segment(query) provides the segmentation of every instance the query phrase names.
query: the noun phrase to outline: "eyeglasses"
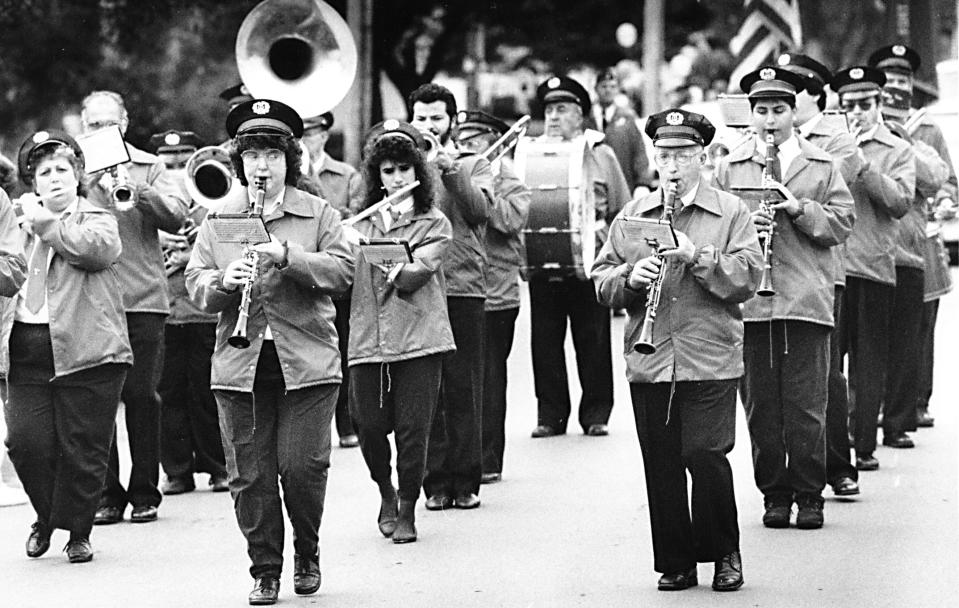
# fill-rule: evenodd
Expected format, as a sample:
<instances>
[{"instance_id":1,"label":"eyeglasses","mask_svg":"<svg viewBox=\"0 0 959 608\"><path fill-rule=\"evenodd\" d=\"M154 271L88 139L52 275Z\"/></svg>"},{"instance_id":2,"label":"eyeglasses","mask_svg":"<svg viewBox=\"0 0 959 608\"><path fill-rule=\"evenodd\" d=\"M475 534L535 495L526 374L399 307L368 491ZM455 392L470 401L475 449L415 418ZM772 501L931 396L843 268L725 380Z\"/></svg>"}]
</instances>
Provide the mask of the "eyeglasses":
<instances>
[{"instance_id":1,"label":"eyeglasses","mask_svg":"<svg viewBox=\"0 0 959 608\"><path fill-rule=\"evenodd\" d=\"M257 163L262 159L264 159L270 164L274 164L285 158L285 155L283 151L276 149L270 149L263 151L250 149L252 150L244 150L240 155L242 160L246 163L252 164Z\"/></svg>"},{"instance_id":2,"label":"eyeglasses","mask_svg":"<svg viewBox=\"0 0 959 608\"><path fill-rule=\"evenodd\" d=\"M841 104L844 111L848 112L852 112L857 106L864 111L870 111L876 104L876 100L873 98L867 98L865 99L850 101L846 101Z\"/></svg>"},{"instance_id":3,"label":"eyeglasses","mask_svg":"<svg viewBox=\"0 0 959 608\"><path fill-rule=\"evenodd\" d=\"M675 161L676 165L680 167L684 167L689 165L693 159L698 157L699 153L688 153L658 153L654 156L654 160L657 166L662 167L667 166L670 161Z\"/></svg>"}]
</instances>

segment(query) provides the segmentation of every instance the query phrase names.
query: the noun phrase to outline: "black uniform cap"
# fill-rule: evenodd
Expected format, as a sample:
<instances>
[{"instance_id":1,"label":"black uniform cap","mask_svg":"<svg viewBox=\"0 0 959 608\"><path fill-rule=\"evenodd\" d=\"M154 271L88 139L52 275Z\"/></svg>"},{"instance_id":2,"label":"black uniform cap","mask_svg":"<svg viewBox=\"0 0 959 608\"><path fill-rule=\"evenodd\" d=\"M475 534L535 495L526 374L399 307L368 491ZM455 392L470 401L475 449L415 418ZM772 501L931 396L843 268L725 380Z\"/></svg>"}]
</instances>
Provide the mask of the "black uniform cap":
<instances>
[{"instance_id":1,"label":"black uniform cap","mask_svg":"<svg viewBox=\"0 0 959 608\"><path fill-rule=\"evenodd\" d=\"M330 111L317 116L307 118L303 120L305 131L320 128L328 131L334 124L334 116Z\"/></svg>"},{"instance_id":2,"label":"black uniform cap","mask_svg":"<svg viewBox=\"0 0 959 608\"><path fill-rule=\"evenodd\" d=\"M241 135L266 134L291 136L297 138L301 137L303 132L303 122L297 112L284 103L267 99L252 99L238 105L229 112L226 121L226 129L229 136L234 137Z\"/></svg>"},{"instance_id":3,"label":"black uniform cap","mask_svg":"<svg viewBox=\"0 0 959 608\"><path fill-rule=\"evenodd\" d=\"M706 146L712 141L716 129L706 117L700 114L676 108L666 110L653 115L648 118L645 129L646 135L652 140L654 145L660 147L680 147L694 145Z\"/></svg>"},{"instance_id":4,"label":"black uniform cap","mask_svg":"<svg viewBox=\"0 0 959 608\"><path fill-rule=\"evenodd\" d=\"M780 67L765 66L742 77L739 87L747 94L750 99L769 98L794 98L797 93L805 89L806 83L806 78L791 70Z\"/></svg>"},{"instance_id":5,"label":"black uniform cap","mask_svg":"<svg viewBox=\"0 0 959 608\"><path fill-rule=\"evenodd\" d=\"M419 150L426 151L428 145L421 132L411 125L410 123L393 119L388 119L377 124L372 127L366 137L366 145L369 145L384 137L398 137L410 139Z\"/></svg>"},{"instance_id":6,"label":"black uniform cap","mask_svg":"<svg viewBox=\"0 0 959 608\"><path fill-rule=\"evenodd\" d=\"M550 77L537 87L536 95L543 108L550 103L562 101L571 101L577 103L582 110L584 117L589 115L591 104L590 96L584 87L578 81L566 76Z\"/></svg>"},{"instance_id":7,"label":"black uniform cap","mask_svg":"<svg viewBox=\"0 0 959 608\"><path fill-rule=\"evenodd\" d=\"M778 66L797 73L807 78L817 81L821 89L831 82L832 74L830 70L821 63L806 55L791 53L783 53L778 57L777 62Z\"/></svg>"},{"instance_id":8,"label":"black uniform cap","mask_svg":"<svg viewBox=\"0 0 959 608\"><path fill-rule=\"evenodd\" d=\"M238 104L253 98L252 95L243 83L239 83L222 91L219 95L220 98L232 105Z\"/></svg>"},{"instance_id":9,"label":"black uniform cap","mask_svg":"<svg viewBox=\"0 0 959 608\"><path fill-rule=\"evenodd\" d=\"M481 111L464 111L458 112L456 120L456 127L458 131L473 130L501 135L510 129L507 123L491 115Z\"/></svg>"},{"instance_id":10,"label":"black uniform cap","mask_svg":"<svg viewBox=\"0 0 959 608\"><path fill-rule=\"evenodd\" d=\"M18 154L18 171L20 179L26 185L32 185L34 167L30 163L30 159L36 150L46 146L59 145L64 145L72 149L76 157L80 160L81 167L84 163L84 156L82 150L77 142L65 132L58 130L40 130L30 136L21 144Z\"/></svg>"},{"instance_id":11,"label":"black uniform cap","mask_svg":"<svg viewBox=\"0 0 959 608\"><path fill-rule=\"evenodd\" d=\"M832 80L832 89L840 95L844 93L860 91L870 91L874 90L878 93L881 88L886 84L886 77L882 70L873 67L861 66L854 66L839 71L834 74Z\"/></svg>"},{"instance_id":12,"label":"black uniform cap","mask_svg":"<svg viewBox=\"0 0 959 608\"><path fill-rule=\"evenodd\" d=\"M880 48L872 53L867 61L868 65L882 70L886 70L908 74L910 75L918 70L921 64L921 60L919 54L914 49L902 44L895 44Z\"/></svg>"},{"instance_id":13,"label":"black uniform cap","mask_svg":"<svg viewBox=\"0 0 959 608\"><path fill-rule=\"evenodd\" d=\"M197 149L201 143L199 137L192 131L169 130L165 132L152 135L149 141L150 146L159 154L164 153L184 152Z\"/></svg>"}]
</instances>

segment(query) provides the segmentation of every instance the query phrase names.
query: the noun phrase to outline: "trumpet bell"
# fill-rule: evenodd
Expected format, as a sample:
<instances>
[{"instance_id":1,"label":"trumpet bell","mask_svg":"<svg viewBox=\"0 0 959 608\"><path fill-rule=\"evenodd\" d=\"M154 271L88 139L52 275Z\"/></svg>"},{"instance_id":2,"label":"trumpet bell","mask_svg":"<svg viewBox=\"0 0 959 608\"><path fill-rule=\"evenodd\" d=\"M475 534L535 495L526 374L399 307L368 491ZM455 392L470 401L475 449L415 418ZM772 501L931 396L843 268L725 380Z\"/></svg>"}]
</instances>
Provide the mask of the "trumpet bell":
<instances>
[{"instance_id":1,"label":"trumpet bell","mask_svg":"<svg viewBox=\"0 0 959 608\"><path fill-rule=\"evenodd\" d=\"M238 32L235 49L237 66L241 79L254 96L278 100L290 106L303 117L315 116L331 109L339 103L350 89L357 67L357 49L347 23L333 8L320 0L264 0L246 16Z\"/></svg>"},{"instance_id":2,"label":"trumpet bell","mask_svg":"<svg viewBox=\"0 0 959 608\"><path fill-rule=\"evenodd\" d=\"M243 187L234 177L228 152L219 146L208 146L198 150L188 159L185 167L186 177L186 188L193 201L202 206L212 210L217 208L230 194Z\"/></svg>"},{"instance_id":3,"label":"trumpet bell","mask_svg":"<svg viewBox=\"0 0 959 608\"><path fill-rule=\"evenodd\" d=\"M433 161L437 156L442 146L441 142L433 132L428 130L422 130L421 132L427 144L427 148L425 152L425 155L427 162Z\"/></svg>"}]
</instances>

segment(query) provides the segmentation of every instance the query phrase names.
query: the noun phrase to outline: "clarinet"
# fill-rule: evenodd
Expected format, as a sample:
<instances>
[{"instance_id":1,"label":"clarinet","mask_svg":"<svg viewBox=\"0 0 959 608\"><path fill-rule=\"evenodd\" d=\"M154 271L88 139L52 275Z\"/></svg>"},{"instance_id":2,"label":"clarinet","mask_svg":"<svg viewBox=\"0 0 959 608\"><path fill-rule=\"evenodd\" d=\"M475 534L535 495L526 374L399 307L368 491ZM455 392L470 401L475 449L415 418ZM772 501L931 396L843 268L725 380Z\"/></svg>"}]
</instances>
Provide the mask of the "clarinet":
<instances>
[{"instance_id":1,"label":"clarinet","mask_svg":"<svg viewBox=\"0 0 959 608\"><path fill-rule=\"evenodd\" d=\"M662 284L666 273L667 263L663 256L656 254L661 263L657 276L649 285L647 289L647 299L645 315L639 339L633 346L633 350L644 355L654 354L657 350L653 342L653 335L654 325L661 297ZM662 219L671 224L676 195L677 183L671 180L667 182L664 188L664 206Z\"/></svg>"},{"instance_id":2,"label":"clarinet","mask_svg":"<svg viewBox=\"0 0 959 608\"><path fill-rule=\"evenodd\" d=\"M247 336L247 325L251 303L253 286L258 276L259 260L259 253L248 246L244 253L244 257L253 267L250 275L244 284L240 304L238 310L238 318L234 332L228 339L228 344L236 348L243 349L250 347L250 341ZM265 180L261 178L255 181L256 190L254 203L251 216L262 216L265 199Z\"/></svg>"},{"instance_id":3,"label":"clarinet","mask_svg":"<svg viewBox=\"0 0 959 608\"><path fill-rule=\"evenodd\" d=\"M763 270L760 283L756 292L758 296L769 297L773 296L777 293L773 287L771 261L773 237L773 227L770 225L770 230L762 240ZM774 137L773 132L767 132L765 137L766 145L766 152L765 165L762 176L763 188L768 188L767 184L773 179L769 168L776 159L773 155ZM774 213L771 208L769 197L764 197L760 202L760 209L765 213L773 217Z\"/></svg>"}]
</instances>

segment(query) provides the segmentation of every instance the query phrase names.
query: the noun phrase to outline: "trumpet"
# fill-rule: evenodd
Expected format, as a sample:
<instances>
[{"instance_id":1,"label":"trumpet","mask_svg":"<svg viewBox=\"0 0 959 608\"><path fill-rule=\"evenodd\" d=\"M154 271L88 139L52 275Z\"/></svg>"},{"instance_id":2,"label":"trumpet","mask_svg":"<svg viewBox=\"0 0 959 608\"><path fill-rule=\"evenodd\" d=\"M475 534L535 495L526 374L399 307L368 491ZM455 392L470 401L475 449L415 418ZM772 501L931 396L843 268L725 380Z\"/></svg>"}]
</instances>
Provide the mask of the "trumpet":
<instances>
[{"instance_id":1,"label":"trumpet","mask_svg":"<svg viewBox=\"0 0 959 608\"><path fill-rule=\"evenodd\" d=\"M250 341L247 336L247 326L252 298L252 291L254 283L258 277L259 255L257 251L248 247L244 254L245 259L252 265L251 273L244 284L241 299L238 310L238 316L234 332L228 339L228 344L239 349L244 349L250 347ZM256 191L254 203L251 216L262 216L265 199L265 179L257 179L255 183Z\"/></svg>"},{"instance_id":2,"label":"trumpet","mask_svg":"<svg viewBox=\"0 0 959 608\"><path fill-rule=\"evenodd\" d=\"M647 300L645 314L639 338L633 346L633 350L644 355L654 354L657 350L653 340L654 325L661 297L662 286L667 269L667 264L662 255L656 255L661 263L657 276L647 287ZM662 219L671 223L674 209L678 185L674 179L665 183Z\"/></svg>"},{"instance_id":3,"label":"trumpet","mask_svg":"<svg viewBox=\"0 0 959 608\"><path fill-rule=\"evenodd\" d=\"M763 297L770 297L776 294L773 287L771 262L773 239L773 226L771 225L769 231L762 240L763 270L760 283L756 293ZM773 179L770 168L775 159L773 149L775 144L773 132L767 132L765 137L766 147L766 153L765 164L762 177L763 187L767 188L768 183ZM765 196L760 202L760 209L766 214L774 217L774 212Z\"/></svg>"},{"instance_id":4,"label":"trumpet","mask_svg":"<svg viewBox=\"0 0 959 608\"><path fill-rule=\"evenodd\" d=\"M133 189L124 175L119 172L118 167L115 165L108 170L111 177L111 183L110 194L112 202L117 209L123 211L131 209L135 204Z\"/></svg>"},{"instance_id":5,"label":"trumpet","mask_svg":"<svg viewBox=\"0 0 959 608\"><path fill-rule=\"evenodd\" d=\"M426 141L427 147L425 154L427 162L431 162L434 161L443 147L437 136L428 130L421 130L421 133Z\"/></svg>"}]
</instances>

